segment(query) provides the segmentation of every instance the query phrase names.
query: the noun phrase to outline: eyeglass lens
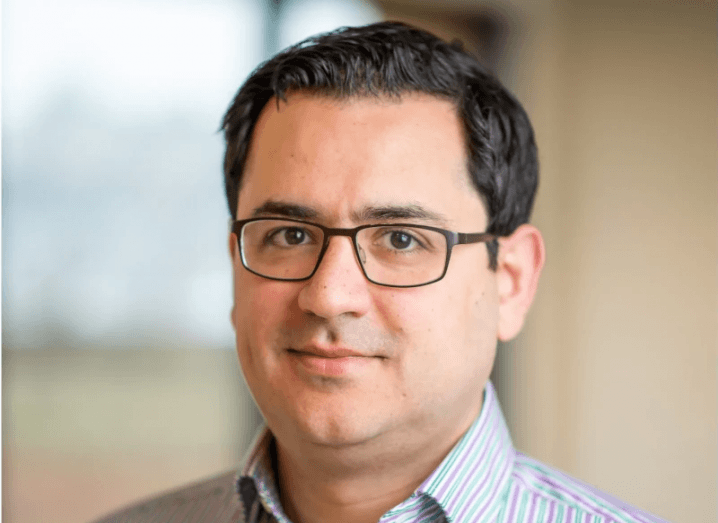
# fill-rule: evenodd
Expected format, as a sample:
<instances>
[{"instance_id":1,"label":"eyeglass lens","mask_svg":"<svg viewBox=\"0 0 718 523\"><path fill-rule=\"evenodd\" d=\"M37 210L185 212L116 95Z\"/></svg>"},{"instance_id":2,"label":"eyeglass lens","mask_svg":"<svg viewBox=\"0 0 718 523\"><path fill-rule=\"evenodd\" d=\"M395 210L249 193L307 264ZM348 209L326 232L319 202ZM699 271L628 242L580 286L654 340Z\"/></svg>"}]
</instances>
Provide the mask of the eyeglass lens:
<instances>
[{"instance_id":1,"label":"eyeglass lens","mask_svg":"<svg viewBox=\"0 0 718 523\"><path fill-rule=\"evenodd\" d=\"M438 232L417 227L383 225L363 229L358 232L356 239L358 257L368 279L379 284L403 286L418 285L432 281L440 277L445 269L447 245L445 236ZM306 278L314 272L324 241L324 232L318 227L298 222L281 220L260 220L245 224L240 234L240 244L243 260L247 268L263 276L271 278L291 280Z\"/></svg>"}]
</instances>

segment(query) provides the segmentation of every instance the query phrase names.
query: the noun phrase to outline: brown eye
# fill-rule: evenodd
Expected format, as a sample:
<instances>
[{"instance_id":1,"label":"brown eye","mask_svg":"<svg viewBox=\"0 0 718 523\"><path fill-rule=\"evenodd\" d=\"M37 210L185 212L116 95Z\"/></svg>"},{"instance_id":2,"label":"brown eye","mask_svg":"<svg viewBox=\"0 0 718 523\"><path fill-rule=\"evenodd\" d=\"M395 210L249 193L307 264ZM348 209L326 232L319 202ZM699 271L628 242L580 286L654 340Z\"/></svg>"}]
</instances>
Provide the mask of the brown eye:
<instances>
[{"instance_id":1,"label":"brown eye","mask_svg":"<svg viewBox=\"0 0 718 523\"><path fill-rule=\"evenodd\" d=\"M400 231L396 231L390 234L390 242L393 247L401 250L410 247L414 238L406 233Z\"/></svg>"},{"instance_id":2,"label":"brown eye","mask_svg":"<svg viewBox=\"0 0 718 523\"><path fill-rule=\"evenodd\" d=\"M289 245L298 245L304 242L306 238L306 232L299 228L290 228L285 230L284 234L284 238L285 242Z\"/></svg>"},{"instance_id":3,"label":"brown eye","mask_svg":"<svg viewBox=\"0 0 718 523\"><path fill-rule=\"evenodd\" d=\"M264 244L268 246L281 247L285 248L290 247L306 245L313 242L314 238L312 232L303 227L289 226L283 226L268 232L265 237Z\"/></svg>"}]
</instances>

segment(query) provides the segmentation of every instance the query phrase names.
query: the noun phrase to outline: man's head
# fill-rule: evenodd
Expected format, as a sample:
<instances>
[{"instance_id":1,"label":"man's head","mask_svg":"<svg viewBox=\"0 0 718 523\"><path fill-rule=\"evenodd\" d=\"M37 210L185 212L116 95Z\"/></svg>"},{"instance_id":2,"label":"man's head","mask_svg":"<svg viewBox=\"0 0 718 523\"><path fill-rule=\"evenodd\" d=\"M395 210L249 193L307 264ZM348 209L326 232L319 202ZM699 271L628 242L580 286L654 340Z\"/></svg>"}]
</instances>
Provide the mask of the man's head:
<instances>
[{"instance_id":1,"label":"man's head","mask_svg":"<svg viewBox=\"0 0 718 523\"><path fill-rule=\"evenodd\" d=\"M262 65L240 90L224 120L227 143L225 173L230 209L236 221L257 218L304 220L258 226L236 225L230 238L235 283L232 319L237 335L237 350L246 380L280 447L296 456L313 449L374 449L390 460L418 448L442 447L457 438L481 408L481 393L492 367L497 339L509 339L518 332L533 296L544 257L540 233L527 224L536 185L536 153L529 121L517 102L467 54L420 31L396 24L380 24L363 28L348 29L299 44ZM422 287L386 286L370 281L370 272L392 286L416 266L420 251L443 253L446 246L422 233L421 225L463 233L490 232L500 237L498 251L488 251L479 243L454 246L442 278ZM333 229L385 225L354 245L348 237L321 238L321 227ZM422 274L407 276L409 282L421 283ZM296 265L305 259L313 273ZM321 249L323 257L318 265L313 262ZM370 262L382 266L368 270Z\"/></svg>"},{"instance_id":2,"label":"man's head","mask_svg":"<svg viewBox=\"0 0 718 523\"><path fill-rule=\"evenodd\" d=\"M463 50L460 44L449 44L428 33L402 24L389 22L342 30L306 40L278 54L258 68L239 91L223 121L227 146L224 164L225 186L231 216L235 218L239 193L255 124L266 104L271 100L278 102L294 91L309 92L336 99L365 98L397 99L411 93L423 93L452 102L462 123L467 153L467 168L471 183L484 200L489 218L487 232L502 236L508 236L520 225L529 221L538 182L537 153L531 124L521 105L473 56ZM490 263L494 268L496 259L496 243L489 243Z\"/></svg>"}]
</instances>

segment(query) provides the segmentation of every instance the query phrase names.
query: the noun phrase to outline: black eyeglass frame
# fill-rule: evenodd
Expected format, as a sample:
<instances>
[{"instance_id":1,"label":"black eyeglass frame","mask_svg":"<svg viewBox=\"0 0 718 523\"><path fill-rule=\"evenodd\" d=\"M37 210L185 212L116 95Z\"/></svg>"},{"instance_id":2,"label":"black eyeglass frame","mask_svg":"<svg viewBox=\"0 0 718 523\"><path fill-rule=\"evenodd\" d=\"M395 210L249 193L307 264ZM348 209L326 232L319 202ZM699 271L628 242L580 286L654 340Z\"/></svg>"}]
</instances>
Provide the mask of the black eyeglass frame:
<instances>
[{"instance_id":1,"label":"black eyeglass frame","mask_svg":"<svg viewBox=\"0 0 718 523\"><path fill-rule=\"evenodd\" d=\"M270 280L295 282L308 280L312 278L318 269L325 253L328 248L330 239L335 236L345 236L351 238L356 256L365 278L372 283L381 286L396 288L410 288L428 285L443 279L447 271L453 247L457 245L492 242L499 237L486 232L478 233L460 233L431 226L405 223L387 223L367 224L352 228L331 228L315 223L291 218L279 217L260 217L233 221L230 230L236 235L242 264L245 269L256 275ZM361 260L357 238L358 233L364 229L376 227L407 227L428 230L440 233L445 237L447 244L446 257L443 270L440 276L428 282L410 285L394 285L377 282L369 277ZM314 269L308 276L300 278L280 278L268 276L257 272L249 267L245 259L244 251L242 247L241 234L242 229L247 223L270 220L291 222L301 224L310 225L319 229L323 232L324 238Z\"/></svg>"}]
</instances>

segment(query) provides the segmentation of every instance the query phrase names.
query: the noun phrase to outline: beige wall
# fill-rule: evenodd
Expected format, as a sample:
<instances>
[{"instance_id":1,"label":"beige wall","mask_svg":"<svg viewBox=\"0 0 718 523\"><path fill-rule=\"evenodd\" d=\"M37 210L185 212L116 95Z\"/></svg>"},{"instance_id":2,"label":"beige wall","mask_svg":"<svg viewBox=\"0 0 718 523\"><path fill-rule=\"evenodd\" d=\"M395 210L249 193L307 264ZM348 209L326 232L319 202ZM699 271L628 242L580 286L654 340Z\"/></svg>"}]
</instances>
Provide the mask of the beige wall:
<instances>
[{"instance_id":1,"label":"beige wall","mask_svg":"<svg viewBox=\"0 0 718 523\"><path fill-rule=\"evenodd\" d=\"M549 256L536 305L524 334L507 356L513 434L517 446L637 505L677 522L716 521L716 205L716 27L715 2L549 2L520 19L531 30L524 36L513 76L536 126L542 162L542 182L534 221L544 231Z\"/></svg>"},{"instance_id":2,"label":"beige wall","mask_svg":"<svg viewBox=\"0 0 718 523\"><path fill-rule=\"evenodd\" d=\"M444 35L460 36L465 27L446 25L461 12L499 16L508 25L509 33L499 73L527 107L536 129L541 161L541 181L534 219L545 235L548 257L537 300L522 336L501 350L496 376L515 443L520 449L647 510L676 522L716 521L716 414L717 319L716 282L717 183L716 176L716 1L552 0L505 0L488 3L465 0L381 0L390 18L413 22Z\"/></svg>"}]
</instances>

